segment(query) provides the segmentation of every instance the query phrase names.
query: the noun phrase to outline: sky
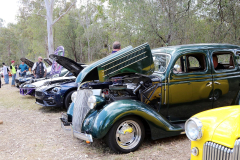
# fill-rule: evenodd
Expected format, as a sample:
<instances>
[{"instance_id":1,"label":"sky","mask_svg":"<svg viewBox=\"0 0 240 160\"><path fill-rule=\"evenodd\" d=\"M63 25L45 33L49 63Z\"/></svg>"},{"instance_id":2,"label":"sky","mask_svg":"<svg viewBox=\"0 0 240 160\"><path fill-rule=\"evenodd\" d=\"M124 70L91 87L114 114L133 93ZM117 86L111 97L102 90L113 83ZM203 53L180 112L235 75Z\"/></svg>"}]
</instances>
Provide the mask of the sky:
<instances>
[{"instance_id":1,"label":"sky","mask_svg":"<svg viewBox=\"0 0 240 160\"><path fill-rule=\"evenodd\" d=\"M8 23L17 23L15 16L17 15L18 11L18 0L0 0L0 18L2 18L5 22L5 26Z\"/></svg>"}]
</instances>

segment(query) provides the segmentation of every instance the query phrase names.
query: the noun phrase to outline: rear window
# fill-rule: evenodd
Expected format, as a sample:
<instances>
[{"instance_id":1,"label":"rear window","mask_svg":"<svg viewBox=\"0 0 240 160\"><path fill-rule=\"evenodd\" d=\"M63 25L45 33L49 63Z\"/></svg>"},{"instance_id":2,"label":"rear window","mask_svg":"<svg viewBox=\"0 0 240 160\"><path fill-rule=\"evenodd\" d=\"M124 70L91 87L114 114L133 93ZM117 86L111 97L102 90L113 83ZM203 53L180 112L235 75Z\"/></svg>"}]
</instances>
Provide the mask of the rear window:
<instances>
[{"instance_id":1,"label":"rear window","mask_svg":"<svg viewBox=\"0 0 240 160\"><path fill-rule=\"evenodd\" d=\"M214 69L217 70L233 69L235 68L234 61L234 54L231 52L214 52L212 56Z\"/></svg>"}]
</instances>

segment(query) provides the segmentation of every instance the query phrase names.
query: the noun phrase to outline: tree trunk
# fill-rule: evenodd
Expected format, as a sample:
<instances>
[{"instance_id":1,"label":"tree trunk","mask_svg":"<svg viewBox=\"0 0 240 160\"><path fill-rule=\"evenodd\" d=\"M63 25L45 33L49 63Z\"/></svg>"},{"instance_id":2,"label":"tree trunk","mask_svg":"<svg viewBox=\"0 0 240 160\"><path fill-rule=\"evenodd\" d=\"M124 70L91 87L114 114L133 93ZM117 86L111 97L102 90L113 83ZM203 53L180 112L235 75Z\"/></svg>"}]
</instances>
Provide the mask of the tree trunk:
<instances>
[{"instance_id":1,"label":"tree trunk","mask_svg":"<svg viewBox=\"0 0 240 160\"><path fill-rule=\"evenodd\" d=\"M51 22L47 21L47 25L48 37L48 57L47 57L48 59L50 54L54 54L53 38L53 28Z\"/></svg>"},{"instance_id":2,"label":"tree trunk","mask_svg":"<svg viewBox=\"0 0 240 160\"><path fill-rule=\"evenodd\" d=\"M48 40L48 54L47 58L49 58L49 55L54 53L53 38L53 8L54 0L48 1L50 0L45 0L45 4L47 15L46 14L47 24Z\"/></svg>"}]
</instances>

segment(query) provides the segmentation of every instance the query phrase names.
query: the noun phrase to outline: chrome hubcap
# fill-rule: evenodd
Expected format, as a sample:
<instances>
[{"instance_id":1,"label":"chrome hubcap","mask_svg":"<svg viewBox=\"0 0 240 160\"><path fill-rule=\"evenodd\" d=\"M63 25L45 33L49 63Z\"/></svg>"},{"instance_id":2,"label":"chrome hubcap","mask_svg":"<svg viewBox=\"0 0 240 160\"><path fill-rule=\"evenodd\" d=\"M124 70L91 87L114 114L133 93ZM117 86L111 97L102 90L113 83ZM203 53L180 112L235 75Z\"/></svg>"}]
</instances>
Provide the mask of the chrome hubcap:
<instances>
[{"instance_id":1,"label":"chrome hubcap","mask_svg":"<svg viewBox=\"0 0 240 160\"><path fill-rule=\"evenodd\" d=\"M116 140L119 146L124 149L131 149L138 145L141 139L141 129L139 125L139 124L134 121L130 120L128 120L123 122L122 122L117 129L116 134Z\"/></svg>"}]
</instances>

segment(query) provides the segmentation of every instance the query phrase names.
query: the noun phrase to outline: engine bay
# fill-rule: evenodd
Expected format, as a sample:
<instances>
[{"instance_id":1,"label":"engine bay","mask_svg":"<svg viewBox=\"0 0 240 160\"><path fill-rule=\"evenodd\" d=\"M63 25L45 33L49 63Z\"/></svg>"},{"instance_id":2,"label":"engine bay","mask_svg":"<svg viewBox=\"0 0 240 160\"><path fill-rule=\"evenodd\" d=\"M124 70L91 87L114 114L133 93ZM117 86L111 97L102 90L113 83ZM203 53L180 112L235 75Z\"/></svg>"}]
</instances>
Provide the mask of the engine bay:
<instances>
[{"instance_id":1,"label":"engine bay","mask_svg":"<svg viewBox=\"0 0 240 160\"><path fill-rule=\"evenodd\" d=\"M159 94L159 87L161 90L161 79L157 77L153 76L145 76L134 74L132 75L128 75L117 77L113 77L106 82L101 82L97 81L93 82L89 82L81 86L82 89L102 89L102 97L104 97L107 101L107 103L111 103L115 101L122 100L130 99L133 100L137 100L150 105L151 106L156 109L158 109L161 96L161 91Z\"/></svg>"}]
</instances>

